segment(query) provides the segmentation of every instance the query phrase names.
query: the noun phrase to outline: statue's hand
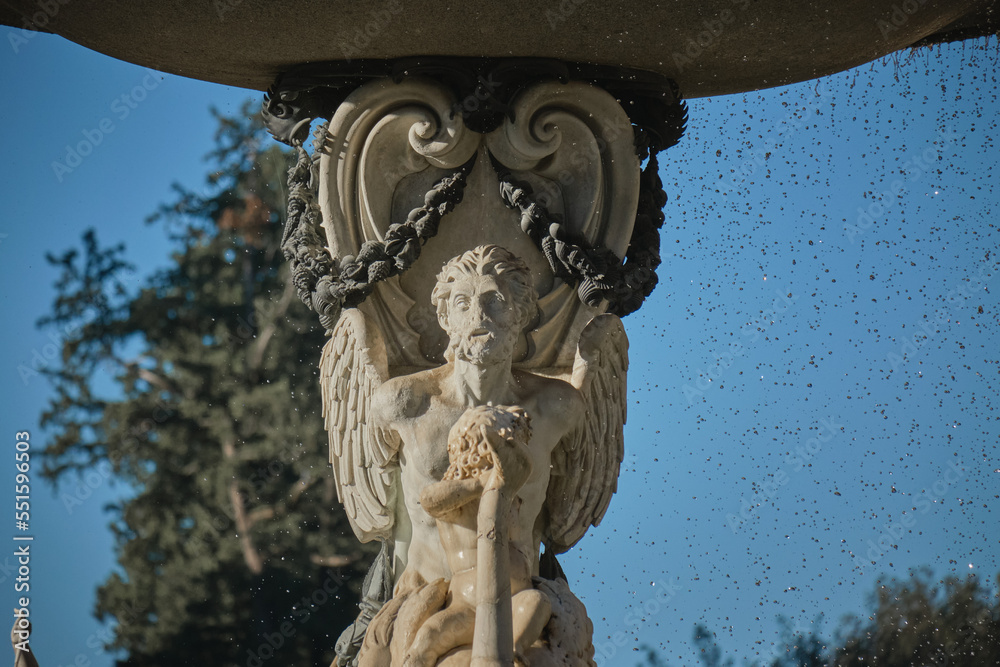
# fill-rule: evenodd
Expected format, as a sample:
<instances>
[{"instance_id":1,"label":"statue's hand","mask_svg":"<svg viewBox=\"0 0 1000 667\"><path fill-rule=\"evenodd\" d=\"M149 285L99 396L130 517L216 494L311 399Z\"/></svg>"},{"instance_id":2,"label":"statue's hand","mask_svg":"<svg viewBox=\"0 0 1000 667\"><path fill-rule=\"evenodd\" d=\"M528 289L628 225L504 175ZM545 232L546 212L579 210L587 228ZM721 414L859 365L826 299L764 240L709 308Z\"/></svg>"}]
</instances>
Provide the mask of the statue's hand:
<instances>
[{"instance_id":1,"label":"statue's hand","mask_svg":"<svg viewBox=\"0 0 1000 667\"><path fill-rule=\"evenodd\" d=\"M528 480L532 471L532 463L526 447L519 443L505 440L491 447L496 463L490 482L488 486L501 489L510 494L517 492Z\"/></svg>"},{"instance_id":2,"label":"statue's hand","mask_svg":"<svg viewBox=\"0 0 1000 667\"><path fill-rule=\"evenodd\" d=\"M31 628L30 622L28 623L26 628L21 626L19 622L19 617L15 616L14 623L11 632L11 642L13 646L25 641L30 636ZM15 608L15 614L17 611Z\"/></svg>"}]
</instances>

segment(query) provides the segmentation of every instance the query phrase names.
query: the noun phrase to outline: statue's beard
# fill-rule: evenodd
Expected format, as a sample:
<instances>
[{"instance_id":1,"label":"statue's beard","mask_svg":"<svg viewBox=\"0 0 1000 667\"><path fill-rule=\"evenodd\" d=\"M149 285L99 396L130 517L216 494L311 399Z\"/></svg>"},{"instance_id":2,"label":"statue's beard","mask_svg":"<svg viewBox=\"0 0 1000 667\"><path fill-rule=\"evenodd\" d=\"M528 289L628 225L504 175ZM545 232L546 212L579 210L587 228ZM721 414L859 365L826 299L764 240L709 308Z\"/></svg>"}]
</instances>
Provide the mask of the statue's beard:
<instances>
[{"instance_id":1,"label":"statue's beard","mask_svg":"<svg viewBox=\"0 0 1000 667\"><path fill-rule=\"evenodd\" d=\"M478 366L498 364L511 359L513 354L515 340L500 340L495 333L490 332L484 335L474 336L464 336L452 341L452 347L456 359L462 360Z\"/></svg>"}]
</instances>

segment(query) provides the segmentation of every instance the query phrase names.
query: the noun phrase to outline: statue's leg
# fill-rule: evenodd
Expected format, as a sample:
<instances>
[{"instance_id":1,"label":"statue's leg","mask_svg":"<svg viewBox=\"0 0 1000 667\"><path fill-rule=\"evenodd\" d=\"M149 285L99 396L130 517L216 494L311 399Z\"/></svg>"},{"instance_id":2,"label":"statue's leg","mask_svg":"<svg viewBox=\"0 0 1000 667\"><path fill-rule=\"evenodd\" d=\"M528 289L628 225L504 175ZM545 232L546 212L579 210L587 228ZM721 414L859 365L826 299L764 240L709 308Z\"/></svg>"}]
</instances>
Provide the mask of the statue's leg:
<instances>
[{"instance_id":1,"label":"statue's leg","mask_svg":"<svg viewBox=\"0 0 1000 667\"><path fill-rule=\"evenodd\" d=\"M418 631L402 667L433 667L442 655L455 648L473 643L475 613L473 609L465 604L457 603L433 615Z\"/></svg>"},{"instance_id":2,"label":"statue's leg","mask_svg":"<svg viewBox=\"0 0 1000 667\"><path fill-rule=\"evenodd\" d=\"M418 631L430 617L441 609L445 602L448 586L448 582L442 578L412 592L400 608L395 623L391 644L391 651L393 658L393 666L401 664L402 657L406 654Z\"/></svg>"},{"instance_id":3,"label":"statue's leg","mask_svg":"<svg viewBox=\"0 0 1000 667\"><path fill-rule=\"evenodd\" d=\"M524 658L526 651L540 636L551 616L552 608L548 596L541 591L534 589L527 589L518 593L512 598L513 614L513 629L515 660L515 664L527 664Z\"/></svg>"},{"instance_id":4,"label":"statue's leg","mask_svg":"<svg viewBox=\"0 0 1000 667\"><path fill-rule=\"evenodd\" d=\"M357 655L356 662L352 663L350 657L345 661L338 657L335 667L353 667L356 663L357 667L384 667L391 664L391 641L393 634L395 621L402 603L407 599L405 594L388 601L378 612L367 627L363 639L362 646Z\"/></svg>"}]
</instances>

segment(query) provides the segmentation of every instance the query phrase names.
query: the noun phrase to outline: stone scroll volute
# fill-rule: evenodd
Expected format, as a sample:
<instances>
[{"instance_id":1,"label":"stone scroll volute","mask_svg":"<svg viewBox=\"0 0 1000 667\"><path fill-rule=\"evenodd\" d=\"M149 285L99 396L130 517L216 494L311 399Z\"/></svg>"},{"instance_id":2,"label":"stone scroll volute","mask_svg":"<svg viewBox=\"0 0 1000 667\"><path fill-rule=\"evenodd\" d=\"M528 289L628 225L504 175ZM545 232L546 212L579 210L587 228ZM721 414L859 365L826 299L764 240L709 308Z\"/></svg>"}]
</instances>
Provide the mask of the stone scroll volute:
<instances>
[{"instance_id":1,"label":"stone scroll volute","mask_svg":"<svg viewBox=\"0 0 1000 667\"><path fill-rule=\"evenodd\" d=\"M264 102L265 121L276 137L296 148L297 162L289 173L289 215L282 243L300 298L316 312L329 335L320 364L323 407L337 492L359 540L383 544L364 586L361 614L337 641L337 665L499 667L515 663L592 667L594 653L587 611L570 590L556 558L577 543L606 513L623 459L628 341L619 316L633 312L655 287L664 196L657 173L656 153L679 140L687 113L674 84L643 73L547 61L434 62L398 62L382 73L307 66L278 80ZM454 440L462 422L479 409L495 414L483 424L522 423L525 428L475 426L468 441ZM457 455L478 457L488 449L491 462L471 477L449 477ZM308 124L318 116L329 119L318 128L312 155L304 147Z\"/></svg>"},{"instance_id":2,"label":"stone scroll volute","mask_svg":"<svg viewBox=\"0 0 1000 667\"><path fill-rule=\"evenodd\" d=\"M354 256L365 241L381 241L390 225L405 220L409 212L420 205L435 182L471 160L472 166L462 201L441 221L437 235L423 246L419 260L402 275L380 282L360 307L384 331L395 332L386 341L390 369L425 367L442 363L447 340L428 304L436 273L447 260L477 245L495 243L508 248L528 263L540 297L540 315L518 345L517 365L537 369L569 368L581 329L604 308L581 304L574 286L556 277L536 243L520 230L520 212L507 207L501 197L497 166L532 187L536 199L572 234L624 257L632 230L639 191L639 165L631 121L612 95L587 83L546 81L530 85L515 96L500 127L485 135L467 129L458 110L471 101L459 99L446 87L429 79L413 77L397 83L385 78L359 87L338 107L323 138L319 177L319 198L327 242L333 257Z\"/></svg>"}]
</instances>

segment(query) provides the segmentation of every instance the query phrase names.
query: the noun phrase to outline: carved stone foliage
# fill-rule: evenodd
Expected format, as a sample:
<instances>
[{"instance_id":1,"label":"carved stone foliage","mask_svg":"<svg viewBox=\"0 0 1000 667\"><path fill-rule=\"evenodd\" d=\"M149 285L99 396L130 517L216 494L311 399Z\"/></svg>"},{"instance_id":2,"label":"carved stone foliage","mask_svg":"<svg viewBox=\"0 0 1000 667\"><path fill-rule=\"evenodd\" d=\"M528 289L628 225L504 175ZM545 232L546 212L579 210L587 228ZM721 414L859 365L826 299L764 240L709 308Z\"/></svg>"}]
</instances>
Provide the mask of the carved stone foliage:
<instances>
[{"instance_id":1,"label":"carved stone foliage","mask_svg":"<svg viewBox=\"0 0 1000 667\"><path fill-rule=\"evenodd\" d=\"M300 298L316 311L330 335L319 368L337 492L361 541L380 540L384 547L366 582L361 614L338 642L338 665L593 666L592 627L581 602L571 594L555 556L571 548L602 518L615 491L623 450L628 342L619 317L634 311L655 286L664 196L657 173L657 153L679 140L687 113L672 83L647 74L545 61L448 61L427 59L392 63L356 63L351 70L307 67L281 78L265 102L265 117L275 136L296 147L299 159L289 173L289 213L283 244ZM312 120L322 116L311 155L303 146Z\"/></svg>"},{"instance_id":2,"label":"carved stone foliage","mask_svg":"<svg viewBox=\"0 0 1000 667\"><path fill-rule=\"evenodd\" d=\"M290 174L291 198L285 246L301 296L330 331L342 308L365 303L366 313L399 333L387 346L391 366L423 366L440 361L446 339L425 304L434 269L447 258L480 242L502 242L528 261L543 299L540 319L523 343L519 363L539 368L571 363L573 335L596 313L606 310L623 316L636 309L655 286L664 197L657 174L656 153L678 141L687 115L673 83L646 73L546 61L422 60L353 64L351 71L309 66L281 77L265 101L264 115L275 136L300 147L300 160ZM301 148L309 122L320 115L330 119L320 127L313 157ZM326 235L325 248L317 243L320 219ZM639 173L639 161L648 157L646 168Z\"/></svg>"},{"instance_id":3,"label":"carved stone foliage","mask_svg":"<svg viewBox=\"0 0 1000 667\"><path fill-rule=\"evenodd\" d=\"M266 93L262 109L264 121L275 138L290 145L305 142L311 122L320 118L329 120L338 106L353 90L370 81L385 78L398 82L413 76L434 79L449 89L456 101L453 111L462 116L465 126L484 135L498 128L505 116L510 117L510 103L523 88L541 80L581 81L593 84L611 93L621 104L636 125L652 135L648 141L659 150L669 148L681 138L686 117L676 84L662 75L635 69L565 62L541 58L494 58L418 57L392 60L364 60L309 63L292 68L278 76Z\"/></svg>"}]
</instances>

